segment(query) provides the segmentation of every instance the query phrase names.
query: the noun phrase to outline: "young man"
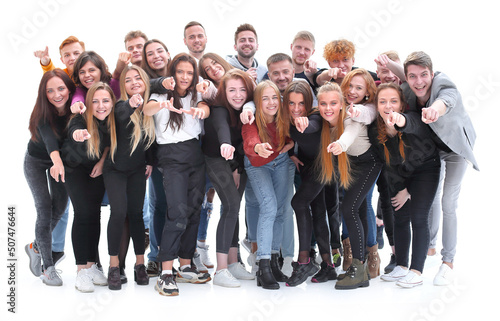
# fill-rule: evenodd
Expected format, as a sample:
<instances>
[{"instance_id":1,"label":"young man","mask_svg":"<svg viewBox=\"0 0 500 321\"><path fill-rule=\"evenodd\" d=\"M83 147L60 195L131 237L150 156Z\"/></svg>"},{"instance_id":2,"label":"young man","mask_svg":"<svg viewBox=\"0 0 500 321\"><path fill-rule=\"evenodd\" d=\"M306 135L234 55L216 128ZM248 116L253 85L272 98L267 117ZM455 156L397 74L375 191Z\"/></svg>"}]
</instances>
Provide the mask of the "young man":
<instances>
[{"instance_id":1,"label":"young man","mask_svg":"<svg viewBox=\"0 0 500 321\"><path fill-rule=\"evenodd\" d=\"M399 77L390 70L383 62L384 60L386 63L387 59L388 59L400 65L401 63L399 56L397 52L393 50L382 53L378 58L374 59L377 64L376 74L380 80L376 81L377 87L381 83L389 83L393 82L399 85L402 83Z\"/></svg>"},{"instance_id":2,"label":"young man","mask_svg":"<svg viewBox=\"0 0 500 321\"><path fill-rule=\"evenodd\" d=\"M312 33L305 31L299 31L295 36L290 47L292 54L292 63L295 70L295 78L302 78L308 81L309 85L314 89L313 78L314 75L317 71L317 63L309 59L314 54L315 50L315 39Z\"/></svg>"},{"instance_id":3,"label":"young man","mask_svg":"<svg viewBox=\"0 0 500 321\"><path fill-rule=\"evenodd\" d=\"M71 77L73 70L73 66L76 60L81 53L85 51L85 44L76 37L75 36L71 36L63 40L59 48L60 52L60 56L61 62L67 67L63 70ZM39 50L34 52L35 57L39 58L44 73L48 71L52 70L56 68L53 64L48 52L48 46L43 50Z\"/></svg>"},{"instance_id":4,"label":"young man","mask_svg":"<svg viewBox=\"0 0 500 321\"><path fill-rule=\"evenodd\" d=\"M259 65L258 61L253 57L258 49L258 41L257 34L253 26L249 24L242 24L237 29L235 33L235 43L234 48L237 52L237 55L227 55L226 60L234 67L242 70L250 74L257 83L261 81L267 72L266 66Z\"/></svg>"},{"instance_id":5,"label":"young man","mask_svg":"<svg viewBox=\"0 0 500 321\"><path fill-rule=\"evenodd\" d=\"M479 170L473 151L476 135L471 121L464 107L461 96L456 86L444 73L438 72L434 73L431 59L425 52L412 52L407 58L402 69L400 65L387 61L387 66L401 78L406 80L402 87L410 109L421 112L423 122L428 124L435 135L434 139L440 150L440 157L442 162L440 184L431 209L429 222L430 236L430 252L435 249L441 211L443 212L442 249L443 263L434 279L434 285L449 285L453 279L453 262L456 251L457 237L457 217L456 212L461 183L469 162L475 170Z\"/></svg>"},{"instance_id":6,"label":"young man","mask_svg":"<svg viewBox=\"0 0 500 321\"><path fill-rule=\"evenodd\" d=\"M142 53L144 45L148 40L148 37L142 31L138 30L136 31L130 31L125 37L124 41L126 50L131 54L131 63L135 65L140 66L142 61Z\"/></svg>"},{"instance_id":7,"label":"young man","mask_svg":"<svg viewBox=\"0 0 500 321\"><path fill-rule=\"evenodd\" d=\"M334 81L340 85L345 75L352 70L358 68L353 66L355 61L354 54L355 56L355 48L353 42L343 39L337 40L328 43L325 47L323 56L329 64L330 69L321 69L313 76L314 84L318 87L329 81ZM369 71L375 81L378 80L376 73Z\"/></svg>"},{"instance_id":8,"label":"young man","mask_svg":"<svg viewBox=\"0 0 500 321\"><path fill-rule=\"evenodd\" d=\"M203 55L206 47L207 39L204 27L200 23L195 21L191 21L185 26L184 31L184 43L187 47L191 55L196 58L197 62Z\"/></svg>"}]
</instances>

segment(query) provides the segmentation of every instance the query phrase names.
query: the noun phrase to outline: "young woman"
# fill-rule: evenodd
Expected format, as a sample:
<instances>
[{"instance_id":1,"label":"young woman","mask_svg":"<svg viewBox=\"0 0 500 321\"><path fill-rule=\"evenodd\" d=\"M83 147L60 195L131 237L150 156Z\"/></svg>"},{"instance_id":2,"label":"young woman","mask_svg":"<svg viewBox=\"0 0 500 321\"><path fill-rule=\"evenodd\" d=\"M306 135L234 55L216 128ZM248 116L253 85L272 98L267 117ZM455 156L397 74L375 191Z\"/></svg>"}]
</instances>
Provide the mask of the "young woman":
<instances>
[{"instance_id":1,"label":"young woman","mask_svg":"<svg viewBox=\"0 0 500 321\"><path fill-rule=\"evenodd\" d=\"M284 108L289 108L291 124L290 129L290 136L298 146L298 155L293 157L300 173L301 183L292 199L291 203L295 212L299 239L299 255L291 276L287 282L287 286L295 286L301 284L310 276L315 275L312 282L323 282L336 279L337 275L331 261L329 231L326 213L324 185L318 181L314 166L314 161L318 155L322 124L322 120L317 110L312 110L313 99L310 88L305 81L295 81L288 85L283 94L283 100ZM321 272L317 273L318 269L310 257L311 237L314 229L314 234L322 259Z\"/></svg>"},{"instance_id":2,"label":"young woman","mask_svg":"<svg viewBox=\"0 0 500 321\"><path fill-rule=\"evenodd\" d=\"M249 220L257 220L257 247L256 258L259 268L257 272L257 285L267 289L280 289L275 276L281 276L280 281L284 282L287 278L279 270L271 269L270 261L272 255L279 255L280 246L283 230L283 208L289 184L293 184L289 180L289 162L291 162L287 153L293 146L293 142L288 136L288 132L290 123L287 110L282 107L279 89L270 81L263 81L255 88L254 99L256 107L255 123L245 124L242 128L245 155L244 164L251 185L260 206L260 212L258 217L248 217Z\"/></svg>"},{"instance_id":3,"label":"young woman","mask_svg":"<svg viewBox=\"0 0 500 321\"><path fill-rule=\"evenodd\" d=\"M109 219L107 231L108 239L108 249L110 257L110 271L108 275L108 285L110 289L116 290L121 289L121 285L118 255L122 238L124 222L128 220L129 233L134 243L134 251L136 255L136 263L134 269L134 278L138 285L148 285L149 281L144 263L144 257L145 231L142 211L146 189L146 180L151 172L151 166L146 165L146 151L154 140L154 125L152 117L142 115L142 102L149 97L149 79L145 72L139 67L133 65L125 68L120 78L120 84L122 97L116 104L114 111L116 126L116 135L117 145L114 160L108 157L105 162L103 173L104 181L111 207L111 214Z\"/></svg>"},{"instance_id":4,"label":"young woman","mask_svg":"<svg viewBox=\"0 0 500 321\"><path fill-rule=\"evenodd\" d=\"M349 116L354 120L362 123L368 126L375 120L376 114L376 109L374 102L376 87L374 80L368 71L361 68L353 70L346 75L340 86L347 104L353 104L354 108L349 111ZM368 193L360 208L360 214L364 223L366 222L365 234L366 236L366 243L368 254L367 258L370 277L374 278L380 275L380 258L378 252L378 245L376 239L376 232L377 230L375 216L371 203L371 199L375 184L373 184ZM348 230L343 229L342 238L344 243L349 242ZM349 265L349 258L343 262L346 269Z\"/></svg>"},{"instance_id":5,"label":"young woman","mask_svg":"<svg viewBox=\"0 0 500 321\"><path fill-rule=\"evenodd\" d=\"M175 84L173 90L164 95L152 94L149 101L144 108L144 115L154 116L156 140L158 144L158 165L163 174L163 181L168 208L158 256L158 260L162 262L163 271L154 288L161 294L169 296L178 295L179 291L173 275L173 262L178 256L181 265L176 278L178 282L205 283L211 279L208 273L199 273L190 263L195 251L201 205L203 200L205 181L204 159L199 142L202 126L201 120L209 116L210 111L207 105L201 102L201 95L197 94L195 86L198 79L195 59L188 54L182 53L174 57L168 66L169 76L173 77Z\"/></svg>"},{"instance_id":6,"label":"young woman","mask_svg":"<svg viewBox=\"0 0 500 321\"><path fill-rule=\"evenodd\" d=\"M204 80L197 85L198 91L202 92L204 100L211 102L213 102L213 100L217 94L217 89L221 80L226 73L230 70L234 68L223 58L217 54L213 53L207 53L203 55L198 64L199 68L199 74Z\"/></svg>"},{"instance_id":7,"label":"young woman","mask_svg":"<svg viewBox=\"0 0 500 321\"><path fill-rule=\"evenodd\" d=\"M68 196L64 187L66 175L60 153L60 147L66 135L66 127L69 120L71 97L75 90L75 86L67 74L62 69L55 69L45 73L40 82L37 99L30 118L29 127L31 135L24 161L24 171L27 182L32 192L37 213L35 229L35 241L27 245L25 249L30 259L30 269L35 276L42 276L43 283L53 286L60 286L63 282L55 269L52 257L52 232L65 210L68 200ZM42 258L44 270L42 272ZM49 170L50 176L46 175Z\"/></svg>"},{"instance_id":8,"label":"young woman","mask_svg":"<svg viewBox=\"0 0 500 321\"><path fill-rule=\"evenodd\" d=\"M112 160L116 154L116 139L115 120L113 109L115 102L115 96L110 86L102 82L98 82L89 88L86 99L88 106L83 114L75 114L70 121L68 127L68 136L64 142L62 150L63 158L66 168L66 188L71 199L74 211L74 216L72 230L72 244L77 267L76 289L82 292L94 292L94 285L107 285L107 279L96 265L100 235L100 209L105 190L102 174L105 158L109 151Z\"/></svg>"},{"instance_id":9,"label":"young woman","mask_svg":"<svg viewBox=\"0 0 500 321\"><path fill-rule=\"evenodd\" d=\"M423 123L418 112L409 112L402 114L405 109L405 102L401 88L394 83L380 84L376 96L378 111L377 121L370 126L369 133L370 139L378 152L381 158L385 160L386 175L392 198L392 204L394 208L394 241L397 265L392 272L382 275L381 279L388 281L397 281L397 285L404 287L414 287L423 283L422 276L429 240L428 226L430 209L438 186L441 165L438 150L433 141L429 126ZM411 258L411 265L408 266L410 247L410 241L412 245Z\"/></svg>"},{"instance_id":10,"label":"young woman","mask_svg":"<svg viewBox=\"0 0 500 321\"><path fill-rule=\"evenodd\" d=\"M318 101L320 113L323 119L320 154L317 160L317 165L320 171L321 182L328 183L334 180L338 181L340 186L346 190L341 206L341 211L349 232L353 258L352 262L343 279L337 281L335 289L351 289L368 286L369 282L368 272L364 265L365 245L364 227L359 214L359 209L371 186L379 175L381 164L372 150L368 137L366 126L362 123L353 121L347 114L342 91L336 83L327 83L318 90Z\"/></svg>"},{"instance_id":11,"label":"young woman","mask_svg":"<svg viewBox=\"0 0 500 321\"><path fill-rule=\"evenodd\" d=\"M233 69L225 73L220 83L215 105L211 107L211 116L204 121L205 133L202 140L202 149L205 155L205 162L208 176L221 200L223 210L218 224L216 240L217 250L217 266L213 282L217 285L228 287L240 287L240 282L236 279L254 279L253 275L245 270L244 266L238 261L239 212L241 199L246 186L247 178L243 162L243 141L241 133L242 126L239 115L244 104L250 101L253 97L254 84L249 75L238 69Z\"/></svg>"},{"instance_id":12,"label":"young woman","mask_svg":"<svg viewBox=\"0 0 500 321\"><path fill-rule=\"evenodd\" d=\"M164 43L157 39L151 39L144 44L143 50L142 54L144 58L142 61L141 66L145 71L151 79L162 77L166 77L168 72L167 67L170 61L170 55L168 49Z\"/></svg>"}]
</instances>

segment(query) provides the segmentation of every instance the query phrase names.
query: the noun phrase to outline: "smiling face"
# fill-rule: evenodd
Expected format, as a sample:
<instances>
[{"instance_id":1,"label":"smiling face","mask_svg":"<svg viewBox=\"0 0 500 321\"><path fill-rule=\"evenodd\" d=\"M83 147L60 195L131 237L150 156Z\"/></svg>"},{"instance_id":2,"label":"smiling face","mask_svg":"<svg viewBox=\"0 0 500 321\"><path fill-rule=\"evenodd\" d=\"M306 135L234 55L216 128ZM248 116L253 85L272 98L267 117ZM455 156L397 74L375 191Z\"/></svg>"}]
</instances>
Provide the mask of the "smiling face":
<instances>
[{"instance_id":1,"label":"smiling face","mask_svg":"<svg viewBox=\"0 0 500 321\"><path fill-rule=\"evenodd\" d=\"M345 75L351 71L354 64L354 57L340 57L334 59L330 61L328 61L330 68L340 68Z\"/></svg>"},{"instance_id":2,"label":"smiling face","mask_svg":"<svg viewBox=\"0 0 500 321\"><path fill-rule=\"evenodd\" d=\"M216 83L218 83L224 75L225 73L223 66L214 60L209 58L207 58L203 60L202 65L203 70L204 70L209 78Z\"/></svg>"},{"instance_id":3,"label":"smiling face","mask_svg":"<svg viewBox=\"0 0 500 321\"><path fill-rule=\"evenodd\" d=\"M63 63L67 68L70 75L73 71L73 66L77 59L84 50L83 49L83 48L79 42L75 42L73 43L65 45L60 51L62 64Z\"/></svg>"},{"instance_id":4,"label":"smiling face","mask_svg":"<svg viewBox=\"0 0 500 321\"><path fill-rule=\"evenodd\" d=\"M111 113L113 106L113 102L109 92L103 89L98 89L94 94L91 104L92 109L92 113L94 117L100 120L104 120Z\"/></svg>"},{"instance_id":5,"label":"smiling face","mask_svg":"<svg viewBox=\"0 0 500 321\"><path fill-rule=\"evenodd\" d=\"M298 117L303 117L307 116L307 111L306 111L304 98L302 93L290 92L288 100L289 100L288 105L289 110L292 117L294 119Z\"/></svg>"},{"instance_id":6,"label":"smiling face","mask_svg":"<svg viewBox=\"0 0 500 321\"><path fill-rule=\"evenodd\" d=\"M411 89L415 94L421 104L425 104L428 100L430 98L432 81L434 76L434 72L431 72L429 68L417 65L409 65L407 68L406 78L407 82Z\"/></svg>"},{"instance_id":7,"label":"smiling face","mask_svg":"<svg viewBox=\"0 0 500 321\"><path fill-rule=\"evenodd\" d=\"M79 71L79 77L80 81L87 89L91 87L94 83L99 82L101 79L101 72L99 68L91 61L89 60Z\"/></svg>"},{"instance_id":8,"label":"smiling face","mask_svg":"<svg viewBox=\"0 0 500 321\"><path fill-rule=\"evenodd\" d=\"M48 101L57 109L59 113L63 113L66 104L69 99L70 92L66 85L62 79L58 77L53 77L47 81L46 88L46 93Z\"/></svg>"},{"instance_id":9,"label":"smiling face","mask_svg":"<svg viewBox=\"0 0 500 321\"><path fill-rule=\"evenodd\" d=\"M180 61L177 65L175 71L175 80L176 84L175 86L177 91L181 96L185 95L187 89L191 86L193 81L194 69L192 64L186 61Z\"/></svg>"},{"instance_id":10,"label":"smiling face","mask_svg":"<svg viewBox=\"0 0 500 321\"><path fill-rule=\"evenodd\" d=\"M291 45L292 57L294 64L299 65L303 65L314 53L314 45L312 41L310 40L300 39L300 38L295 40L295 42Z\"/></svg>"},{"instance_id":11,"label":"smiling face","mask_svg":"<svg viewBox=\"0 0 500 321\"><path fill-rule=\"evenodd\" d=\"M258 45L257 41L256 36L252 31L247 30L241 31L238 35L236 43L234 47L240 57L247 58L252 58L255 54L258 49Z\"/></svg>"},{"instance_id":12,"label":"smiling face","mask_svg":"<svg viewBox=\"0 0 500 321\"><path fill-rule=\"evenodd\" d=\"M269 123L273 121L276 114L277 114L279 106L280 98L272 87L268 87L263 90L261 101L262 99L262 104L261 108L267 123Z\"/></svg>"},{"instance_id":13,"label":"smiling face","mask_svg":"<svg viewBox=\"0 0 500 321\"><path fill-rule=\"evenodd\" d=\"M204 29L199 25L195 25L186 29L185 32L184 42L191 54L202 54L204 51L206 46L207 40Z\"/></svg>"},{"instance_id":14,"label":"smiling face","mask_svg":"<svg viewBox=\"0 0 500 321\"><path fill-rule=\"evenodd\" d=\"M146 89L145 84L138 71L133 69L127 72L125 78L125 88L128 95L129 96L131 96L135 94L139 94L144 97L145 87Z\"/></svg>"},{"instance_id":15,"label":"smiling face","mask_svg":"<svg viewBox=\"0 0 500 321\"><path fill-rule=\"evenodd\" d=\"M170 55L161 44L156 42L152 42L147 46L145 51L146 55L146 60L151 69L156 70L160 70L164 69L167 65L170 58Z\"/></svg>"},{"instance_id":16,"label":"smiling face","mask_svg":"<svg viewBox=\"0 0 500 321\"><path fill-rule=\"evenodd\" d=\"M270 80L277 85L278 88L282 93L288 85L293 81L294 73L294 69L291 63L287 60L276 62L269 65L268 75Z\"/></svg>"},{"instance_id":17,"label":"smiling face","mask_svg":"<svg viewBox=\"0 0 500 321\"><path fill-rule=\"evenodd\" d=\"M361 75L357 75L352 78L347 91L345 94L347 102L348 103L360 104L363 100L368 94L367 86L366 82L362 76Z\"/></svg>"},{"instance_id":18,"label":"smiling face","mask_svg":"<svg viewBox=\"0 0 500 321\"><path fill-rule=\"evenodd\" d=\"M386 88L379 91L377 95L377 109L380 115L386 124L392 112L402 112L402 103L398 91L392 88Z\"/></svg>"},{"instance_id":19,"label":"smiling face","mask_svg":"<svg viewBox=\"0 0 500 321\"><path fill-rule=\"evenodd\" d=\"M377 68L376 72L382 84L383 83L389 83L393 82L397 84L399 84L400 79L390 70L386 67L383 67L377 64ZM398 64L401 61L397 61Z\"/></svg>"},{"instance_id":20,"label":"smiling face","mask_svg":"<svg viewBox=\"0 0 500 321\"><path fill-rule=\"evenodd\" d=\"M323 119L324 119L329 123L331 127L336 126L338 123L342 106L342 99L338 91L328 91L327 92L321 93L318 97L318 107L321 115Z\"/></svg>"},{"instance_id":21,"label":"smiling face","mask_svg":"<svg viewBox=\"0 0 500 321\"><path fill-rule=\"evenodd\" d=\"M137 37L125 42L125 45L128 52L132 55L131 59L131 63L135 65L140 65L142 60L142 53L141 55L145 42L146 42L144 38L140 37Z\"/></svg>"},{"instance_id":22,"label":"smiling face","mask_svg":"<svg viewBox=\"0 0 500 321\"><path fill-rule=\"evenodd\" d=\"M240 110L244 104L247 98L248 94L243 80L239 78L229 79L226 84L226 95L229 105L236 110Z\"/></svg>"}]
</instances>

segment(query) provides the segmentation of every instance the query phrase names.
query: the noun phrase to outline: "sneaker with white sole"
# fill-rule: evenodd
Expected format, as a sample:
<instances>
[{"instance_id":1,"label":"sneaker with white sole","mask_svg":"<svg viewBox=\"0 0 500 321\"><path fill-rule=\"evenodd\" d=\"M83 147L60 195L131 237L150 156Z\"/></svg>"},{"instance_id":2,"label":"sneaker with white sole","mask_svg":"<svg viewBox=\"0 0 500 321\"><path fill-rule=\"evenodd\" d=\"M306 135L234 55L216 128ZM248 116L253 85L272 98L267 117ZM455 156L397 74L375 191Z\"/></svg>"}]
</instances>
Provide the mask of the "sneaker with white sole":
<instances>
[{"instance_id":1,"label":"sneaker with white sole","mask_svg":"<svg viewBox=\"0 0 500 321\"><path fill-rule=\"evenodd\" d=\"M75 288L81 292L85 293L89 293L94 292L95 287L92 278L89 274L88 271L90 269L80 269L82 270L78 271L76 280L75 284Z\"/></svg>"},{"instance_id":2,"label":"sneaker with white sole","mask_svg":"<svg viewBox=\"0 0 500 321\"><path fill-rule=\"evenodd\" d=\"M255 279L255 277L252 273L247 271L243 265L243 264L239 262L236 262L229 265L228 266L228 271L237 279L247 280L251 280Z\"/></svg>"},{"instance_id":3,"label":"sneaker with white sole","mask_svg":"<svg viewBox=\"0 0 500 321\"><path fill-rule=\"evenodd\" d=\"M197 246L196 250L199 254L201 258L201 262L208 268L214 268L214 264L211 261L208 250L209 250L209 246L207 245L206 245L203 247Z\"/></svg>"},{"instance_id":4,"label":"sneaker with white sole","mask_svg":"<svg viewBox=\"0 0 500 321\"><path fill-rule=\"evenodd\" d=\"M293 257L284 257L283 261L283 265L281 269L282 273L284 274L288 277L290 277L293 271L292 263L293 261Z\"/></svg>"},{"instance_id":5,"label":"sneaker with white sole","mask_svg":"<svg viewBox=\"0 0 500 321\"><path fill-rule=\"evenodd\" d=\"M256 262L256 253L250 253L247 259L247 263L251 266L251 274L255 276L258 270L258 266Z\"/></svg>"},{"instance_id":6,"label":"sneaker with white sole","mask_svg":"<svg viewBox=\"0 0 500 321\"><path fill-rule=\"evenodd\" d=\"M31 271L34 275L38 277L42 275L42 265L41 260L42 260L40 252L36 252L36 246L33 241L32 243L30 243L25 246L25 250L26 252L29 257L29 267Z\"/></svg>"},{"instance_id":7,"label":"sneaker with white sole","mask_svg":"<svg viewBox=\"0 0 500 321\"><path fill-rule=\"evenodd\" d=\"M249 240L248 242L248 238L247 240L246 238L242 240L240 244L241 244L241 245L247 252L251 253L251 244Z\"/></svg>"},{"instance_id":8,"label":"sneaker with white sole","mask_svg":"<svg viewBox=\"0 0 500 321\"><path fill-rule=\"evenodd\" d=\"M159 292L161 295L168 296L176 296L179 294L179 290L176 283L175 278L172 274L163 274L159 276L155 285L155 290Z\"/></svg>"},{"instance_id":9,"label":"sneaker with white sole","mask_svg":"<svg viewBox=\"0 0 500 321\"><path fill-rule=\"evenodd\" d=\"M41 277L43 283L50 286L62 286L63 282L59 274L56 270L54 266L49 266L44 272Z\"/></svg>"},{"instance_id":10,"label":"sneaker with white sole","mask_svg":"<svg viewBox=\"0 0 500 321\"><path fill-rule=\"evenodd\" d=\"M203 264L202 259L200 254L201 253L195 252L193 258L193 262L195 265L196 269L200 272L204 273L208 273L208 267Z\"/></svg>"},{"instance_id":11,"label":"sneaker with white sole","mask_svg":"<svg viewBox=\"0 0 500 321\"><path fill-rule=\"evenodd\" d=\"M380 278L385 281L392 282L398 281L398 280L402 278L408 274L409 270L402 267L398 265L389 273L383 274Z\"/></svg>"},{"instance_id":12,"label":"sneaker with white sole","mask_svg":"<svg viewBox=\"0 0 500 321\"><path fill-rule=\"evenodd\" d=\"M401 278L397 281L396 285L400 286L404 288L412 288L423 284L423 279L422 275L418 275L418 274L410 270L409 271L406 276L405 276Z\"/></svg>"},{"instance_id":13,"label":"sneaker with white sole","mask_svg":"<svg viewBox=\"0 0 500 321\"><path fill-rule=\"evenodd\" d=\"M448 285L452 283L454 278L454 273L453 269L446 264L443 263L440 267L438 272L435 277L433 281L433 284L437 286L443 286Z\"/></svg>"},{"instance_id":14,"label":"sneaker with white sole","mask_svg":"<svg viewBox=\"0 0 500 321\"><path fill-rule=\"evenodd\" d=\"M108 279L104 274L98 267L95 263L89 268L87 269L87 273L92 279L94 285L97 285L104 286L108 285Z\"/></svg>"},{"instance_id":15,"label":"sneaker with white sole","mask_svg":"<svg viewBox=\"0 0 500 321\"><path fill-rule=\"evenodd\" d=\"M176 277L176 282L181 283L189 283L200 284L205 283L211 280L211 278L209 274L200 272L195 268L190 266L183 269L179 269L179 270Z\"/></svg>"},{"instance_id":16,"label":"sneaker with white sole","mask_svg":"<svg viewBox=\"0 0 500 321\"><path fill-rule=\"evenodd\" d=\"M241 286L241 284L232 274L228 269L222 269L220 270L215 272L213 282L213 284L218 285L224 287L230 287L232 288Z\"/></svg>"}]
</instances>

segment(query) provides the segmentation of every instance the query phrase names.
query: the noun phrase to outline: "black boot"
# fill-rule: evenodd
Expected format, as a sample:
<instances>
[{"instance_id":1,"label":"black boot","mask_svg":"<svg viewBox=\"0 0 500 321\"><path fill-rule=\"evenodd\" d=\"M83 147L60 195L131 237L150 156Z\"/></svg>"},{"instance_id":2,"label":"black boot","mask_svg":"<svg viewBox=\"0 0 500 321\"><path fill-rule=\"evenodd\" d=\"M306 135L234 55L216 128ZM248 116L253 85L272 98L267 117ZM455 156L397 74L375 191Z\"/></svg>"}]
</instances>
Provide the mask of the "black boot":
<instances>
[{"instance_id":1,"label":"black boot","mask_svg":"<svg viewBox=\"0 0 500 321\"><path fill-rule=\"evenodd\" d=\"M269 259L262 259L257 262L259 268L256 275L257 282L257 286L261 286L265 289L279 289L280 287L278 283L277 283L271 270L270 261Z\"/></svg>"},{"instance_id":2,"label":"black boot","mask_svg":"<svg viewBox=\"0 0 500 321\"><path fill-rule=\"evenodd\" d=\"M272 272L276 281L279 282L285 282L289 279L288 278L285 274L283 274L279 266L279 254L272 254L270 263Z\"/></svg>"}]
</instances>

